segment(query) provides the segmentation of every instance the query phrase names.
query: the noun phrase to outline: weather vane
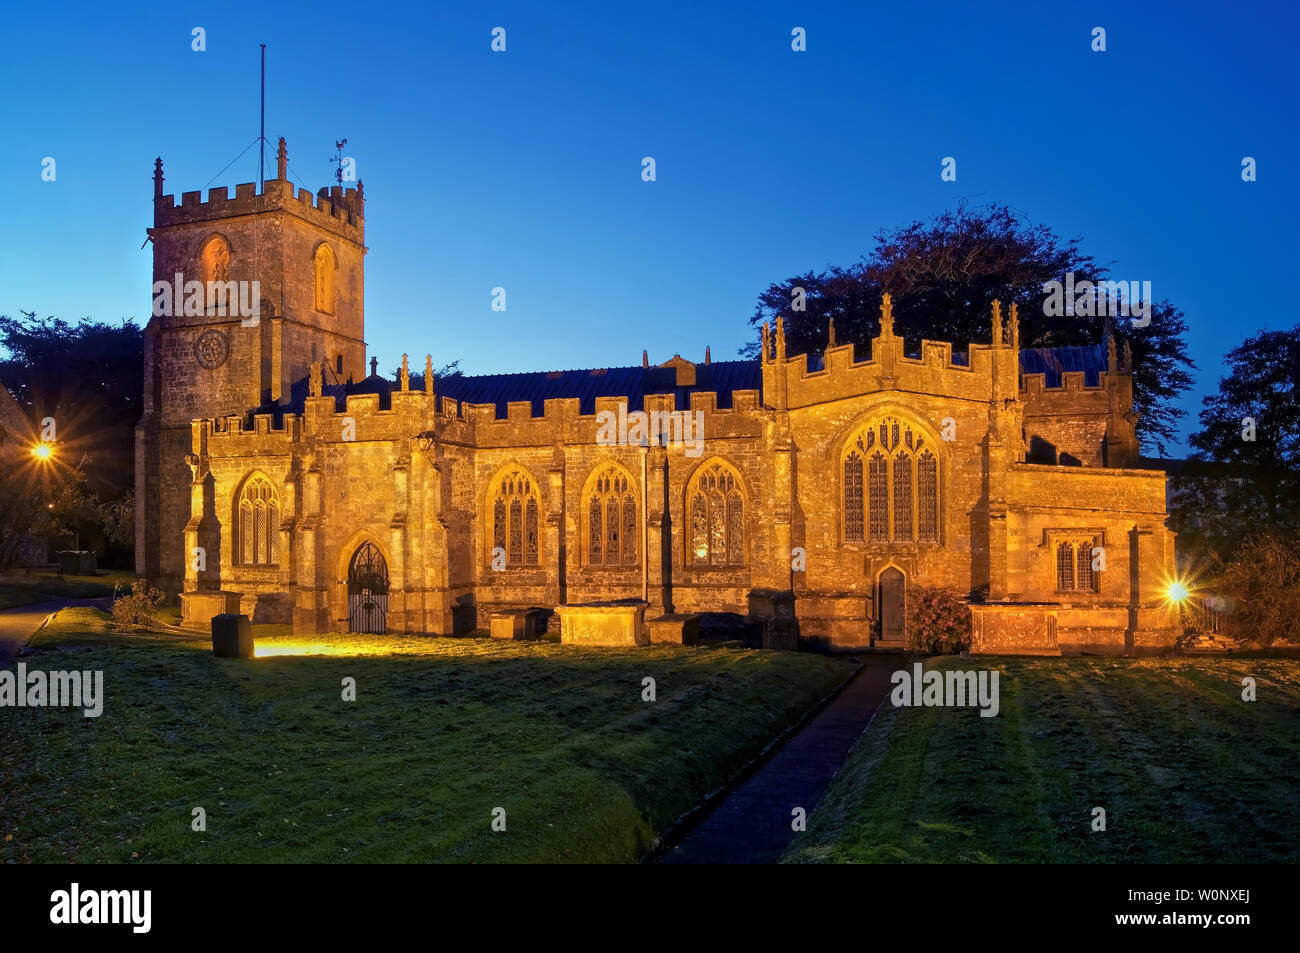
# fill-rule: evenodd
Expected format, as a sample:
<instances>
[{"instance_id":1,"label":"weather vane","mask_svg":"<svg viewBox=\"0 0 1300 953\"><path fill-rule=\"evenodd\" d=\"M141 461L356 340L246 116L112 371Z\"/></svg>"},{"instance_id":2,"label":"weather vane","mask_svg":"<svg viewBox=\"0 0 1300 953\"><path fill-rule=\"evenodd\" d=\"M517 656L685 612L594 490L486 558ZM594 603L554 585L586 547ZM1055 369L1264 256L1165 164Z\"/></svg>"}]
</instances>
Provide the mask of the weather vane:
<instances>
[{"instance_id":1,"label":"weather vane","mask_svg":"<svg viewBox=\"0 0 1300 953\"><path fill-rule=\"evenodd\" d=\"M342 151L346 145L348 140L345 138L340 141L336 141L336 155L329 159L337 164L335 177L337 182L341 185L343 181L343 177L342 166L344 159Z\"/></svg>"}]
</instances>

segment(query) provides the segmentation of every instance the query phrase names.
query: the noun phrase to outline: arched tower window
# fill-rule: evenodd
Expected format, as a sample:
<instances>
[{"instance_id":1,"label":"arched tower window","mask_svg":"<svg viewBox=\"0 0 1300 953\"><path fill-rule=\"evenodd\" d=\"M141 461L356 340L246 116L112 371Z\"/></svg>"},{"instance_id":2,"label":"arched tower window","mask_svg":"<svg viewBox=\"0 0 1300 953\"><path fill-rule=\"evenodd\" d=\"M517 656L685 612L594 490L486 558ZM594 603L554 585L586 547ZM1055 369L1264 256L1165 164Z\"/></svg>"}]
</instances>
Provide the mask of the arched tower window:
<instances>
[{"instance_id":1,"label":"arched tower window","mask_svg":"<svg viewBox=\"0 0 1300 953\"><path fill-rule=\"evenodd\" d=\"M506 471L494 484L489 497L491 507L493 534L492 539L493 551L489 555L489 560L504 551L507 568L537 566L539 562L539 509L537 485L527 473L517 468Z\"/></svg>"},{"instance_id":2,"label":"arched tower window","mask_svg":"<svg viewBox=\"0 0 1300 953\"><path fill-rule=\"evenodd\" d=\"M855 433L846 444L842 459L843 493L843 531L845 540L880 542L938 542L940 534L939 509L939 463L937 454L927 446L927 439L919 428L897 417L889 416L872 421Z\"/></svg>"},{"instance_id":3,"label":"arched tower window","mask_svg":"<svg viewBox=\"0 0 1300 953\"><path fill-rule=\"evenodd\" d=\"M280 523L278 498L273 485L263 476L256 474L246 480L238 497L235 522L236 562L241 565L260 565L273 566L278 564Z\"/></svg>"},{"instance_id":4,"label":"arched tower window","mask_svg":"<svg viewBox=\"0 0 1300 953\"><path fill-rule=\"evenodd\" d=\"M335 308L335 278L336 264L333 252L327 244L321 244L316 251L314 260L315 296L315 310L323 313L332 314Z\"/></svg>"},{"instance_id":5,"label":"arched tower window","mask_svg":"<svg viewBox=\"0 0 1300 953\"><path fill-rule=\"evenodd\" d=\"M588 482L585 497L584 515L587 522L587 565L595 567L632 567L638 564L637 504L634 483L621 467L610 464L600 468Z\"/></svg>"},{"instance_id":6,"label":"arched tower window","mask_svg":"<svg viewBox=\"0 0 1300 953\"><path fill-rule=\"evenodd\" d=\"M695 566L738 566L744 564L744 504L740 478L735 470L721 461L709 461L698 467L687 487L687 523L690 535L688 559Z\"/></svg>"}]
</instances>

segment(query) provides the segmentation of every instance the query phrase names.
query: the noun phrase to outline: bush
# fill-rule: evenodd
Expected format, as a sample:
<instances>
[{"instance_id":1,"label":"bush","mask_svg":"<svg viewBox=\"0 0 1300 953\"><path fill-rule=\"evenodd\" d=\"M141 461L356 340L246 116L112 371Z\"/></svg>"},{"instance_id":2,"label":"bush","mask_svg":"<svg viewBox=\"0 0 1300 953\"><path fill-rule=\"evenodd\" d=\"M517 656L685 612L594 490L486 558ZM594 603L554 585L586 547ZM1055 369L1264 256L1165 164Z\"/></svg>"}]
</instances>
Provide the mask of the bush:
<instances>
[{"instance_id":1,"label":"bush","mask_svg":"<svg viewBox=\"0 0 1300 953\"><path fill-rule=\"evenodd\" d=\"M972 629L970 610L960 594L950 589L915 587L907 593L906 646L909 650L931 654L953 654L970 650Z\"/></svg>"},{"instance_id":2,"label":"bush","mask_svg":"<svg viewBox=\"0 0 1300 953\"><path fill-rule=\"evenodd\" d=\"M1217 588L1221 587L1232 599L1234 610L1230 621L1232 634L1268 645L1279 641L1300 642L1300 533L1288 532L1258 535L1247 539L1225 566Z\"/></svg>"},{"instance_id":3,"label":"bush","mask_svg":"<svg viewBox=\"0 0 1300 953\"><path fill-rule=\"evenodd\" d=\"M118 595L118 589L115 585L112 615L116 628L120 631L143 629L156 622L152 614L153 610L160 606L165 598L163 593L149 586L146 579L137 579L133 583L129 594Z\"/></svg>"}]
</instances>

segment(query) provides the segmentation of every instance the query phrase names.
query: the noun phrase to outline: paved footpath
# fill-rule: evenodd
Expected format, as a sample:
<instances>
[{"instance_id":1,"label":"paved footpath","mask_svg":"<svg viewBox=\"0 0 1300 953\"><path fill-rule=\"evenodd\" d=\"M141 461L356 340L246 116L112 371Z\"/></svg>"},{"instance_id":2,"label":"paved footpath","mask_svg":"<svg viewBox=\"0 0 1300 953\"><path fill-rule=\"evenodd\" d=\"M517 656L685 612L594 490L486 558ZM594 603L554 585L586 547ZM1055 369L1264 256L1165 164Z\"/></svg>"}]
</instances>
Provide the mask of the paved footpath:
<instances>
[{"instance_id":1,"label":"paved footpath","mask_svg":"<svg viewBox=\"0 0 1300 953\"><path fill-rule=\"evenodd\" d=\"M776 862L794 837L792 808L803 807L809 816L889 690L891 673L904 666L904 655L862 653L864 667L836 697L765 762L723 798L676 845L659 858L659 863L734 863L767 864Z\"/></svg>"},{"instance_id":2,"label":"paved footpath","mask_svg":"<svg viewBox=\"0 0 1300 953\"><path fill-rule=\"evenodd\" d=\"M44 622L49 615L64 608L76 606L92 606L107 610L111 598L103 597L95 599L72 599L58 598L0 611L0 668L9 666L14 660L21 646Z\"/></svg>"}]
</instances>

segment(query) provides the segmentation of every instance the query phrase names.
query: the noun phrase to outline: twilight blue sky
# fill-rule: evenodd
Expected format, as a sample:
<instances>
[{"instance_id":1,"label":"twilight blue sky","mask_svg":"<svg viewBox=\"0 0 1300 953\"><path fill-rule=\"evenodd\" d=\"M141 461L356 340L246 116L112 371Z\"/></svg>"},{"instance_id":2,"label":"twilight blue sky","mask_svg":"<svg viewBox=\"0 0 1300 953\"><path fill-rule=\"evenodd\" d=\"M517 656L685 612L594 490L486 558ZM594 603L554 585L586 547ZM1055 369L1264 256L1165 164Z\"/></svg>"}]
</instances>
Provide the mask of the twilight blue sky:
<instances>
[{"instance_id":1,"label":"twilight blue sky","mask_svg":"<svg viewBox=\"0 0 1300 953\"><path fill-rule=\"evenodd\" d=\"M932 216L960 199L1004 201L1113 264L1113 277L1146 280L1186 312L1199 389L1184 402L1192 425L1201 394L1216 387L1222 352L1258 329L1293 326L1297 196L1295 4L1112 3L348 4L321 3L23 4L5 12L0 54L9 175L0 184L7 213L0 229L0 313L148 320L152 253L139 249L151 220L152 158L163 156L169 193L255 180L256 148L218 175L258 134L258 42L268 44L267 139L288 139L291 177L313 191L332 182L333 141L346 136L367 196L366 338L382 369L430 350L438 364L458 358L467 373L637 364L641 355L731 358L746 340L757 295L771 282L806 269L854 262L880 229ZM941 157L957 157L958 182L940 181ZM508 52L490 52L490 30L506 27ZM1258 159L1258 182L1241 182L1241 158ZM1106 27L1108 52L1090 51L1092 27ZM807 29L808 52L790 51L792 27ZM641 181L641 157L656 157L658 181ZM508 311L490 311L492 287L506 287ZM207 29L207 52L191 51L192 27ZM42 157L57 159L57 181L41 181Z\"/></svg>"}]
</instances>

